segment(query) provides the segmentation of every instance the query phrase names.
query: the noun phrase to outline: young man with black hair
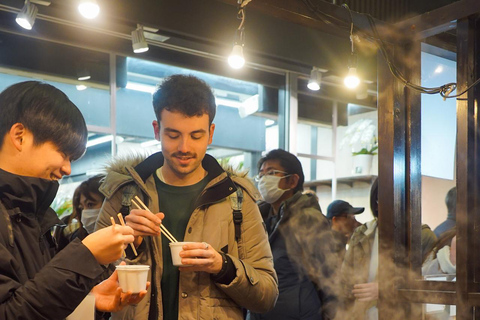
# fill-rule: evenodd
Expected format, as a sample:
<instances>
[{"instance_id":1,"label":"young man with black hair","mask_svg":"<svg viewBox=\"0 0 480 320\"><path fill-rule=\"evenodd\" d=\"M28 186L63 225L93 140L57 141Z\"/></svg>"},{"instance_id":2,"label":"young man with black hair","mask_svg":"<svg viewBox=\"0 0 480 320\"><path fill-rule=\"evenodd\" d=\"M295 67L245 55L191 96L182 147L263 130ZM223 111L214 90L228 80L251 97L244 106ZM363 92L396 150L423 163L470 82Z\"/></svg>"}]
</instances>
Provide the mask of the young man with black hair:
<instances>
[{"instance_id":1,"label":"young man with black hair","mask_svg":"<svg viewBox=\"0 0 480 320\"><path fill-rule=\"evenodd\" d=\"M133 231L130 227L111 227L86 237L83 241L74 241L53 258L55 248L50 229L61 221L50 207L58 189L58 180L71 173L71 162L82 156L86 149L87 129L80 111L61 91L50 85L34 81L29 81L13 85L0 93L0 257L0 319L6 320L21 319L63 319L70 314L91 290L95 296L97 309L104 311L113 311L121 309L121 304L137 303L146 292L134 297L129 293L122 296L115 274L97 286L105 277L106 270L104 265L116 260L121 256L124 246L134 240Z\"/></svg>"},{"instance_id":2,"label":"young man with black hair","mask_svg":"<svg viewBox=\"0 0 480 320\"><path fill-rule=\"evenodd\" d=\"M260 312L266 312L272 308L278 295L277 280L272 261L272 256L260 214L255 202L257 198L255 188L247 179L225 172L214 158L205 153L212 141L215 125L213 121L216 110L215 99L211 89L205 82L193 76L173 75L163 82L153 96L153 104L157 120L153 121L154 137L161 142L162 151L142 160L120 162L111 167L106 179L101 188L106 197L96 228L107 226L110 218L121 211L127 214L126 221L135 231L135 244L139 254L131 263L152 264L152 287L149 299L145 299L138 306L116 315L116 318L143 320L212 319L243 319L242 307ZM183 246L182 263L190 266L177 268L172 265L168 241L160 232L161 223L180 241L195 242ZM243 191L241 231L237 240L230 196L237 191L238 187ZM130 207L129 199L137 194L149 208L151 212Z\"/></svg>"},{"instance_id":3,"label":"young man with black hair","mask_svg":"<svg viewBox=\"0 0 480 320\"><path fill-rule=\"evenodd\" d=\"M301 163L296 156L284 150L276 149L267 153L258 163L258 174L256 178L259 190L264 200L259 206L268 231L270 245L272 249L274 264L279 280L279 297L275 308L269 312L261 314L255 313L250 314L251 320L262 319L269 320L298 319L310 320L333 319L335 314L337 281L335 270L339 263L334 250L336 246L327 220L322 213L318 202L315 196L311 194L303 194L304 175Z\"/></svg>"}]
</instances>

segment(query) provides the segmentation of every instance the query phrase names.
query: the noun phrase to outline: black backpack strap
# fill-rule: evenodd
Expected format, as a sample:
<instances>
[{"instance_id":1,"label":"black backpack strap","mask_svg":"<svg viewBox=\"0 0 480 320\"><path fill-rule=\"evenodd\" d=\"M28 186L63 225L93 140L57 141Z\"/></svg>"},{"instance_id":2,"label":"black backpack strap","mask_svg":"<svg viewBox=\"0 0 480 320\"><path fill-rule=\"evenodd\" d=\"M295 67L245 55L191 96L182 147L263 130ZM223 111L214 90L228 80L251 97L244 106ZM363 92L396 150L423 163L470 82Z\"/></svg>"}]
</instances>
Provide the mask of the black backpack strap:
<instances>
[{"instance_id":1,"label":"black backpack strap","mask_svg":"<svg viewBox=\"0 0 480 320\"><path fill-rule=\"evenodd\" d=\"M128 184L123 190L122 201L122 205L120 209L120 213L125 217L126 216L130 213L131 201L137 193L138 191L138 187L134 184Z\"/></svg>"},{"instance_id":2,"label":"black backpack strap","mask_svg":"<svg viewBox=\"0 0 480 320\"><path fill-rule=\"evenodd\" d=\"M231 205L233 212L233 220L235 227L235 239L238 243L241 237L241 224L243 220L242 208L243 200L243 191L241 187L237 186L237 190L229 196L230 198Z\"/></svg>"}]
</instances>

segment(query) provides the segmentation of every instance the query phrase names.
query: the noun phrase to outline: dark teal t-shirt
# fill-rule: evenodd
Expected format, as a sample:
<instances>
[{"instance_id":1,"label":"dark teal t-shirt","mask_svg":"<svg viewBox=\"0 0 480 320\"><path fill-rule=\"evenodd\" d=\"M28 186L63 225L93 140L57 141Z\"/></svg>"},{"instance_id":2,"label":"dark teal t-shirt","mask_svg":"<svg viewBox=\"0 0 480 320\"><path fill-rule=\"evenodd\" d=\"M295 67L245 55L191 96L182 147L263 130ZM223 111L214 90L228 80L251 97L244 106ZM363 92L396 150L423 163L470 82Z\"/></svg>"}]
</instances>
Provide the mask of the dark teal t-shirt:
<instances>
[{"instance_id":1,"label":"dark teal t-shirt","mask_svg":"<svg viewBox=\"0 0 480 320\"><path fill-rule=\"evenodd\" d=\"M159 200L159 211L164 213L165 217L162 223L178 241L183 241L187 225L191 215L195 208L194 205L198 197L209 181L208 175L199 182L193 185L179 187L165 184L154 174ZM163 273L161 281L164 320L178 320L178 288L179 274L178 267L173 266L170 251L168 239L162 235L163 267Z\"/></svg>"}]
</instances>

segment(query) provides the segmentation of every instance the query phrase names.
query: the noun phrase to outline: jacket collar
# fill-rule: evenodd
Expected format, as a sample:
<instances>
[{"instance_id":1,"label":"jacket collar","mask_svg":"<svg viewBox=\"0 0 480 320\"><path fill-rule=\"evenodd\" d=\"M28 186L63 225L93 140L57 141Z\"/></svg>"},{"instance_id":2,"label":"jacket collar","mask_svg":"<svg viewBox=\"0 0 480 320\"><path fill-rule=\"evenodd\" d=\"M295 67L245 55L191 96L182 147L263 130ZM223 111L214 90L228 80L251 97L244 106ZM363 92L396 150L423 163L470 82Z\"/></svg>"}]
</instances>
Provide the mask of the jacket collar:
<instances>
[{"instance_id":1,"label":"jacket collar","mask_svg":"<svg viewBox=\"0 0 480 320\"><path fill-rule=\"evenodd\" d=\"M39 178L16 175L0 169L0 199L10 214L18 214L33 215L42 226L42 232L60 221L53 210L49 208L55 197L59 186L58 182Z\"/></svg>"},{"instance_id":2,"label":"jacket collar","mask_svg":"<svg viewBox=\"0 0 480 320\"><path fill-rule=\"evenodd\" d=\"M206 154L202 162L202 167L207 171L210 178L210 181L205 189L197 200L195 204L196 207L204 205L209 203L213 203L225 198L237 190L237 187L220 165L216 159L210 155ZM163 166L164 158L163 153L159 152L150 156L133 168L133 170L128 170L134 179L136 180L140 179L143 184L140 184L140 186L147 194L145 184L148 178L152 176L159 167Z\"/></svg>"}]
</instances>

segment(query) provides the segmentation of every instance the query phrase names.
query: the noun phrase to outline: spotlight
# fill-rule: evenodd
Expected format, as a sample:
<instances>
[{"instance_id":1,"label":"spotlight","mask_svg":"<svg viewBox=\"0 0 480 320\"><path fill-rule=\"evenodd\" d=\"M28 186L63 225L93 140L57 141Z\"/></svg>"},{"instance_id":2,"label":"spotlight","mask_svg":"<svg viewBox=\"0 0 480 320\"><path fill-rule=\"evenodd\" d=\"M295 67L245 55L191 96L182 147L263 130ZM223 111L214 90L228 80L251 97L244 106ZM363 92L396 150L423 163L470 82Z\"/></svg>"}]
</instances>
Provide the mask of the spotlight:
<instances>
[{"instance_id":1,"label":"spotlight","mask_svg":"<svg viewBox=\"0 0 480 320\"><path fill-rule=\"evenodd\" d=\"M231 53L229 57L228 58L228 62L231 67L235 69L239 69L243 67L245 63L245 60L243 54L243 48L240 44L235 44Z\"/></svg>"},{"instance_id":2,"label":"spotlight","mask_svg":"<svg viewBox=\"0 0 480 320\"><path fill-rule=\"evenodd\" d=\"M143 27L139 24L137 24L137 29L133 31L132 31L131 35L132 39L132 45L134 53L140 53L145 52L149 50L149 48L144 35Z\"/></svg>"},{"instance_id":3,"label":"spotlight","mask_svg":"<svg viewBox=\"0 0 480 320\"><path fill-rule=\"evenodd\" d=\"M83 68L78 71L77 72L77 78L79 81L83 81L88 80L91 78L90 72L87 69Z\"/></svg>"},{"instance_id":4,"label":"spotlight","mask_svg":"<svg viewBox=\"0 0 480 320\"><path fill-rule=\"evenodd\" d=\"M308 88L313 91L317 91L320 90L322 77L322 74L318 68L314 67L313 67L311 71L310 78L307 85Z\"/></svg>"},{"instance_id":5,"label":"spotlight","mask_svg":"<svg viewBox=\"0 0 480 320\"><path fill-rule=\"evenodd\" d=\"M97 17L100 11L100 8L96 1L97 0L80 0L80 2L78 6L78 9L82 16L86 18L87 19L93 19Z\"/></svg>"},{"instance_id":6,"label":"spotlight","mask_svg":"<svg viewBox=\"0 0 480 320\"><path fill-rule=\"evenodd\" d=\"M31 30L33 26L38 12L38 8L33 4L31 4L29 0L26 0L25 3L24 7L22 8L21 12L19 12L16 18L16 22L22 27L28 30Z\"/></svg>"}]
</instances>

